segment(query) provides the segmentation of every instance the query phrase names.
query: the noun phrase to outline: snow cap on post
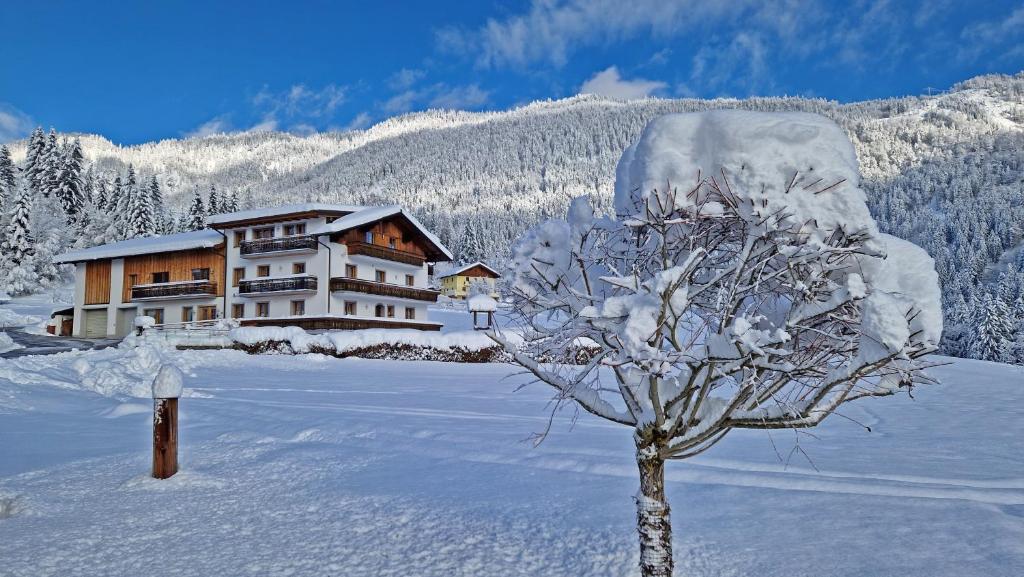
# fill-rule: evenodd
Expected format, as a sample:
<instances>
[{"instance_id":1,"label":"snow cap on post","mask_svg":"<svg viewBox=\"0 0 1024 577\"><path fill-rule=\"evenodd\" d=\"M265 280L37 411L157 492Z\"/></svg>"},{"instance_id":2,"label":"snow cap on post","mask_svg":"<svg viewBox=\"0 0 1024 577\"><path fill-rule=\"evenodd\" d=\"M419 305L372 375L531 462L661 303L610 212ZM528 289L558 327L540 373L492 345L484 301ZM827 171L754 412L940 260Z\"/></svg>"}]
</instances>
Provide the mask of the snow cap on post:
<instances>
[{"instance_id":1,"label":"snow cap on post","mask_svg":"<svg viewBox=\"0 0 1024 577\"><path fill-rule=\"evenodd\" d=\"M472 296L468 300L468 307L471 312L492 312L497 310L497 302L490 296L482 294Z\"/></svg>"},{"instance_id":2,"label":"snow cap on post","mask_svg":"<svg viewBox=\"0 0 1024 577\"><path fill-rule=\"evenodd\" d=\"M170 364L166 364L161 367L152 384L152 395L154 399L162 399L179 398L183 391L183 373L175 366Z\"/></svg>"},{"instance_id":3,"label":"snow cap on post","mask_svg":"<svg viewBox=\"0 0 1024 577\"><path fill-rule=\"evenodd\" d=\"M136 316L134 320L134 327L141 329L145 329L153 327L156 323L155 317L150 316Z\"/></svg>"}]
</instances>

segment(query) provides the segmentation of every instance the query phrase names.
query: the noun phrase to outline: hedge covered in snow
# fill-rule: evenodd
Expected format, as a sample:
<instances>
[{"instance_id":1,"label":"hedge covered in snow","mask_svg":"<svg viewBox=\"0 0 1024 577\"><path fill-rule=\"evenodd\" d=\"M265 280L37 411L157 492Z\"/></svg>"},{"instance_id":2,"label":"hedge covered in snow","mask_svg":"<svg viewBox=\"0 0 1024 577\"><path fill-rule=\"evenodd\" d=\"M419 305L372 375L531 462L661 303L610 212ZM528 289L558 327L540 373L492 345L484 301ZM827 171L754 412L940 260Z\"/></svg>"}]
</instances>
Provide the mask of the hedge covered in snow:
<instances>
[{"instance_id":1,"label":"hedge covered in snow","mask_svg":"<svg viewBox=\"0 0 1024 577\"><path fill-rule=\"evenodd\" d=\"M506 352L483 333L470 331L444 333L413 330L373 329L350 331L335 331L316 334L311 334L298 327L243 327L230 330L229 337L234 343L234 348L253 354L297 354L316 353L339 357L356 357L372 359L411 360L424 360L473 363L506 362L509 358Z\"/></svg>"}]
</instances>

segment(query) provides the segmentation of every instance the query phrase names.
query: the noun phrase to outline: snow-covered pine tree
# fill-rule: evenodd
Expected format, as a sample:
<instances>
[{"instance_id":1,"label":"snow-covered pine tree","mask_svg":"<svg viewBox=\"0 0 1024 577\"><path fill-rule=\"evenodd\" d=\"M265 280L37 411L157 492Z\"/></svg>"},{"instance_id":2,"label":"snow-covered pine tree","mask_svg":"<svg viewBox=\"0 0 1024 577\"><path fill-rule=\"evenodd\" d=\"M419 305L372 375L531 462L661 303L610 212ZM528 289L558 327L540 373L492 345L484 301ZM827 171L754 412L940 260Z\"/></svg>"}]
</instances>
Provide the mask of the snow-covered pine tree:
<instances>
[{"instance_id":1,"label":"snow-covered pine tree","mask_svg":"<svg viewBox=\"0 0 1024 577\"><path fill-rule=\"evenodd\" d=\"M218 214L221 210L221 205L217 190L215 185L211 185L209 193L209 200L207 206L207 214L210 215Z\"/></svg>"},{"instance_id":2,"label":"snow-covered pine tree","mask_svg":"<svg viewBox=\"0 0 1024 577\"><path fill-rule=\"evenodd\" d=\"M6 229L0 252L0 281L3 285L0 289L12 296L29 294L37 290L39 282L36 272L33 257L34 251L31 231L32 193L25 182L16 189L11 210L11 219Z\"/></svg>"},{"instance_id":3,"label":"snow-covered pine tree","mask_svg":"<svg viewBox=\"0 0 1024 577\"><path fill-rule=\"evenodd\" d=\"M44 162L46 147L46 137L41 127L37 126L31 134L27 148L24 170L25 179L30 193L37 195L42 193L40 185L41 176L44 174Z\"/></svg>"},{"instance_id":4,"label":"snow-covered pine tree","mask_svg":"<svg viewBox=\"0 0 1024 577\"><path fill-rule=\"evenodd\" d=\"M79 140L75 139L72 143L64 145L58 161L57 175L55 179L53 192L59 201L69 225L74 225L78 219L85 202L84 183L82 177L84 161Z\"/></svg>"},{"instance_id":5,"label":"snow-covered pine tree","mask_svg":"<svg viewBox=\"0 0 1024 577\"><path fill-rule=\"evenodd\" d=\"M229 191L224 194L223 207L222 212L228 213L235 212L239 211L237 196L234 191Z\"/></svg>"},{"instance_id":6,"label":"snow-covered pine tree","mask_svg":"<svg viewBox=\"0 0 1024 577\"><path fill-rule=\"evenodd\" d=\"M157 226L154 216L152 202L152 195L149 187L139 186L135 183L135 175L130 165L126 186L126 192L128 200L128 209L125 225L125 234L127 238L148 237L157 233Z\"/></svg>"},{"instance_id":7,"label":"snow-covered pine tree","mask_svg":"<svg viewBox=\"0 0 1024 577\"><path fill-rule=\"evenodd\" d=\"M1013 325L1009 308L999 297L986 292L983 298L979 299L974 316L974 336L971 353L974 358L1000 362L1008 362L1013 339Z\"/></svg>"},{"instance_id":8,"label":"snow-covered pine tree","mask_svg":"<svg viewBox=\"0 0 1024 577\"><path fill-rule=\"evenodd\" d=\"M194 187L193 197L187 213L184 225L186 230L200 230L206 227L206 213L201 192L198 187Z\"/></svg>"},{"instance_id":9,"label":"snow-covered pine tree","mask_svg":"<svg viewBox=\"0 0 1024 577\"><path fill-rule=\"evenodd\" d=\"M0 146L0 216L4 215L8 200L14 198L16 191L16 169L9 148L5 145Z\"/></svg>"},{"instance_id":10,"label":"snow-covered pine tree","mask_svg":"<svg viewBox=\"0 0 1024 577\"><path fill-rule=\"evenodd\" d=\"M51 127L45 141L45 146L41 158L41 168L38 176L37 191L43 198L47 198L56 191L58 186L61 168L63 161L63 148L59 142L55 129Z\"/></svg>"},{"instance_id":11,"label":"snow-covered pine tree","mask_svg":"<svg viewBox=\"0 0 1024 577\"><path fill-rule=\"evenodd\" d=\"M101 176L96 179L93 203L96 209L104 212L107 210L108 196L108 186L106 178Z\"/></svg>"}]
</instances>

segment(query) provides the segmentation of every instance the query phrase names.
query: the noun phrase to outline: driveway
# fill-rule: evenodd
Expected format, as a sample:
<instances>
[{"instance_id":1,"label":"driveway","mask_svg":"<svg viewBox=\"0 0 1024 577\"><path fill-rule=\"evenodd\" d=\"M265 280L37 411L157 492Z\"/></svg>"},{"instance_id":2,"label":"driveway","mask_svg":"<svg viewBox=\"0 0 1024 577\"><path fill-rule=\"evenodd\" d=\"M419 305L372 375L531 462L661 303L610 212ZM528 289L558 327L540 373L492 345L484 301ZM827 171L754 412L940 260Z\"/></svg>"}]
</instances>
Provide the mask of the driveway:
<instances>
[{"instance_id":1,"label":"driveway","mask_svg":"<svg viewBox=\"0 0 1024 577\"><path fill-rule=\"evenodd\" d=\"M109 347L118 344L121 339L87 339L41 335L28 333L19 328L8 328L1 331L7 333L15 343L22 345L22 348L0 353L0 358L13 358L36 355L45 355L84 349L100 349Z\"/></svg>"}]
</instances>

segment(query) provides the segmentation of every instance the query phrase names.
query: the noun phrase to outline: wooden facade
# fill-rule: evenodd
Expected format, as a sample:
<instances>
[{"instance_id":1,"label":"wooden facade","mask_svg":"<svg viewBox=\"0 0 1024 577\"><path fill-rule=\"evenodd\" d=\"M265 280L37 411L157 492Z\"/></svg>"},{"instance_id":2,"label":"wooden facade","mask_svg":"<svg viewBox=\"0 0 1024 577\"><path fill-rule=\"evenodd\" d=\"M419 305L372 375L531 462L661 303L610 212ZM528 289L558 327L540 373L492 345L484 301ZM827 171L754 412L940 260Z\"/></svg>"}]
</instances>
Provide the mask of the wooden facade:
<instances>
[{"instance_id":1,"label":"wooden facade","mask_svg":"<svg viewBox=\"0 0 1024 577\"><path fill-rule=\"evenodd\" d=\"M192 271L196 269L209 269L209 279L216 288L216 296L224 296L224 245L222 244L212 249L199 249L124 257L124 277L122 302L131 302L131 288L133 276L135 284L150 284L154 282L153 273L168 272L166 282L194 281Z\"/></svg>"},{"instance_id":2,"label":"wooden facade","mask_svg":"<svg viewBox=\"0 0 1024 577\"><path fill-rule=\"evenodd\" d=\"M457 276L463 276L473 278L500 278L500 276L486 267L480 265L476 265L466 270L460 272Z\"/></svg>"},{"instance_id":3,"label":"wooden facade","mask_svg":"<svg viewBox=\"0 0 1024 577\"><path fill-rule=\"evenodd\" d=\"M397 219L392 218L376 222L366 226L346 231L342 233L337 241L345 244L352 243L368 243L367 232L373 232L372 245L398 250L405 253L409 253L425 259L427 255L423 237L413 227L406 225Z\"/></svg>"},{"instance_id":4,"label":"wooden facade","mask_svg":"<svg viewBox=\"0 0 1024 577\"><path fill-rule=\"evenodd\" d=\"M85 290L84 305L109 304L110 300L111 282L111 260L107 259L87 262L85 270Z\"/></svg>"}]
</instances>

